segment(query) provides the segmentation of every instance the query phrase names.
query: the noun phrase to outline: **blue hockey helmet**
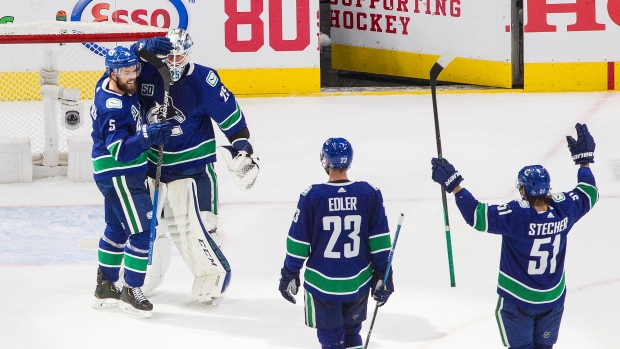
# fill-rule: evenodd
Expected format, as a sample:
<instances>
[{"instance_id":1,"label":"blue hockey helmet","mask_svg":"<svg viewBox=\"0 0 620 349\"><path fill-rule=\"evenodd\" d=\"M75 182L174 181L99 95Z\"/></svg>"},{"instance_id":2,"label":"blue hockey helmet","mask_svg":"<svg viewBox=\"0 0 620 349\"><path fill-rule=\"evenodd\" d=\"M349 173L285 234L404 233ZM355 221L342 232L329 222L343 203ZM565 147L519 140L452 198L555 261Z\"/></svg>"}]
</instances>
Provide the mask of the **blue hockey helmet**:
<instances>
[{"instance_id":1,"label":"blue hockey helmet","mask_svg":"<svg viewBox=\"0 0 620 349\"><path fill-rule=\"evenodd\" d=\"M353 158L353 150L351 145L345 138L330 138L323 144L320 156L321 163L326 170L329 168L336 169L343 168L347 169L350 168Z\"/></svg>"},{"instance_id":2,"label":"blue hockey helmet","mask_svg":"<svg viewBox=\"0 0 620 349\"><path fill-rule=\"evenodd\" d=\"M516 182L516 187L519 191L523 187L525 190L525 194L530 197L547 196L550 190L550 176L547 170L542 165L532 165L524 167L519 171Z\"/></svg>"},{"instance_id":3,"label":"blue hockey helmet","mask_svg":"<svg viewBox=\"0 0 620 349\"><path fill-rule=\"evenodd\" d=\"M129 49L123 46L118 46L114 48L107 51L105 59L105 65L107 70L110 71L111 70L118 76L119 69L129 67L136 66L137 70L136 74L139 75L141 66L136 55Z\"/></svg>"}]
</instances>

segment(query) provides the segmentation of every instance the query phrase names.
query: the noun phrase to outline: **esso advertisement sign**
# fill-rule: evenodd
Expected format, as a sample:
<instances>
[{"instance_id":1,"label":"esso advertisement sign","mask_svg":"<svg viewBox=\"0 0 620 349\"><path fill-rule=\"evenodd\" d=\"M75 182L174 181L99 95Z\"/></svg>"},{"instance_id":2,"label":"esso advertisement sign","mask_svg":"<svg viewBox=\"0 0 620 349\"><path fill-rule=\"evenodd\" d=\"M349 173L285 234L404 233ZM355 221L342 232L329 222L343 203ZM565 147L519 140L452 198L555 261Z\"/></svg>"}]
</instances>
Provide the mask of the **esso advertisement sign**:
<instances>
[{"instance_id":1,"label":"esso advertisement sign","mask_svg":"<svg viewBox=\"0 0 620 349\"><path fill-rule=\"evenodd\" d=\"M71 16L71 21L128 23L153 26L163 28L182 28L187 29L189 22L189 17L187 9L181 0L143 0L123 1L101 0L79 0L74 7Z\"/></svg>"}]
</instances>

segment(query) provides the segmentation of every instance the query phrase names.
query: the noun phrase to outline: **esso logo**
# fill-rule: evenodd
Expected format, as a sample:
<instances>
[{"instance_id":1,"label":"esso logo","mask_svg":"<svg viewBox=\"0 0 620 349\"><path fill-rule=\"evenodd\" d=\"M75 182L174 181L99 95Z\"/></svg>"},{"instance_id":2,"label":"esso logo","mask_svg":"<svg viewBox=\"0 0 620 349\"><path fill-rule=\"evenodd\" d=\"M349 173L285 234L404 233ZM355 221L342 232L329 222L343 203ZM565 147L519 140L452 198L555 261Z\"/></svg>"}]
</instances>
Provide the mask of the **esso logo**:
<instances>
[{"instance_id":1,"label":"esso logo","mask_svg":"<svg viewBox=\"0 0 620 349\"><path fill-rule=\"evenodd\" d=\"M123 3L106 0L79 0L73 9L71 16L71 21L131 23L167 28L173 27L187 29L189 20L188 12L181 0L160 0L156 1L150 0L127 1ZM120 6L131 3L132 7L124 8Z\"/></svg>"}]
</instances>

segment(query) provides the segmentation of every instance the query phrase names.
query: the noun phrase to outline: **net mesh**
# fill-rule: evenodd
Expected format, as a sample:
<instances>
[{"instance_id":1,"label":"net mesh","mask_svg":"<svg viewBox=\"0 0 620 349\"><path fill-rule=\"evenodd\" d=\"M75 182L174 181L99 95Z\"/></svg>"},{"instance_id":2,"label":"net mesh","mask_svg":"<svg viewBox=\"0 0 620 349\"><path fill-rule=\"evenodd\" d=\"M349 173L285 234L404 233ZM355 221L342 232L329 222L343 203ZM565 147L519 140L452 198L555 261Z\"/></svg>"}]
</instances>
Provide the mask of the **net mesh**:
<instances>
[{"instance_id":1,"label":"net mesh","mask_svg":"<svg viewBox=\"0 0 620 349\"><path fill-rule=\"evenodd\" d=\"M107 49L119 45L128 46L135 42L136 35L128 35L132 33L142 33L165 32L165 29L129 24L103 23L53 22L36 22L20 24L0 24L0 125L0 137L4 139L9 137L30 138L30 147L34 162L42 157L45 145L45 123L43 99L41 95L40 74L41 68L49 69L50 65L58 69L58 85L66 88L79 89L82 106L80 127L74 130L67 129L64 124L64 117L61 113L60 103L56 101L55 117L58 134L58 146L61 158L65 158L68 151L67 139L73 136L89 136L92 126L88 111L94 97L94 86L104 71L104 54ZM115 41L79 43L62 43L61 38L69 38L74 34L100 34L103 33L119 33ZM25 42L34 35L47 43L7 43L21 40L23 34ZM123 37L125 33L133 39L124 42ZM48 34L63 34L62 37ZM93 35L98 39L102 37Z\"/></svg>"}]
</instances>

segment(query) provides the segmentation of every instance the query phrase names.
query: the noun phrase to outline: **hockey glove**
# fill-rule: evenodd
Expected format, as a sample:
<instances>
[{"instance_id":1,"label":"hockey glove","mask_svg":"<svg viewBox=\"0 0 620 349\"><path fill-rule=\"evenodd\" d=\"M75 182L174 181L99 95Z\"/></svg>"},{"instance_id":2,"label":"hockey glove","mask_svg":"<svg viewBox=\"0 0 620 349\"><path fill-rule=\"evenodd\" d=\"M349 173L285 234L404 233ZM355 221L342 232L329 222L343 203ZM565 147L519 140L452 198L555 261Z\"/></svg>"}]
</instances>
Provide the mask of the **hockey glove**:
<instances>
[{"instance_id":1,"label":"hockey glove","mask_svg":"<svg viewBox=\"0 0 620 349\"><path fill-rule=\"evenodd\" d=\"M577 123L575 126L577 133L577 141L571 136L566 137L568 144L569 149L571 153L573 161L578 164L594 163L594 157L595 143L593 138L589 132L586 125Z\"/></svg>"},{"instance_id":2,"label":"hockey glove","mask_svg":"<svg viewBox=\"0 0 620 349\"><path fill-rule=\"evenodd\" d=\"M144 150L148 149L151 145L162 145L168 142L172 132L173 125L167 121L163 123L158 123L143 125L140 132L138 132L138 141L140 145Z\"/></svg>"},{"instance_id":3,"label":"hockey glove","mask_svg":"<svg viewBox=\"0 0 620 349\"><path fill-rule=\"evenodd\" d=\"M450 193L462 182L463 178L458 171L455 170L454 166L449 163L447 159L443 158L443 159L434 158L431 160L432 166L432 179L444 187L446 191Z\"/></svg>"},{"instance_id":4,"label":"hockey glove","mask_svg":"<svg viewBox=\"0 0 620 349\"><path fill-rule=\"evenodd\" d=\"M371 294L373 298L377 303L379 307L385 304L390 296L394 291L394 287L392 277L393 273L391 269L385 285L383 283L385 272L381 272L375 271L371 280Z\"/></svg>"},{"instance_id":5,"label":"hockey glove","mask_svg":"<svg viewBox=\"0 0 620 349\"><path fill-rule=\"evenodd\" d=\"M284 298L288 301L294 304L296 303L296 299L293 296L297 294L300 285L299 272L293 273L288 271L283 267L281 270L281 276L279 284L279 290Z\"/></svg>"},{"instance_id":6,"label":"hockey glove","mask_svg":"<svg viewBox=\"0 0 620 349\"><path fill-rule=\"evenodd\" d=\"M260 170L260 164L258 156L253 150L252 139L241 138L234 140L230 146L219 146L218 149L219 155L223 157L237 187L242 190L248 190L253 187Z\"/></svg>"},{"instance_id":7,"label":"hockey glove","mask_svg":"<svg viewBox=\"0 0 620 349\"><path fill-rule=\"evenodd\" d=\"M169 38L165 36L156 36L146 40L143 48L155 54L165 56L169 54L173 47L173 46Z\"/></svg>"}]
</instances>

